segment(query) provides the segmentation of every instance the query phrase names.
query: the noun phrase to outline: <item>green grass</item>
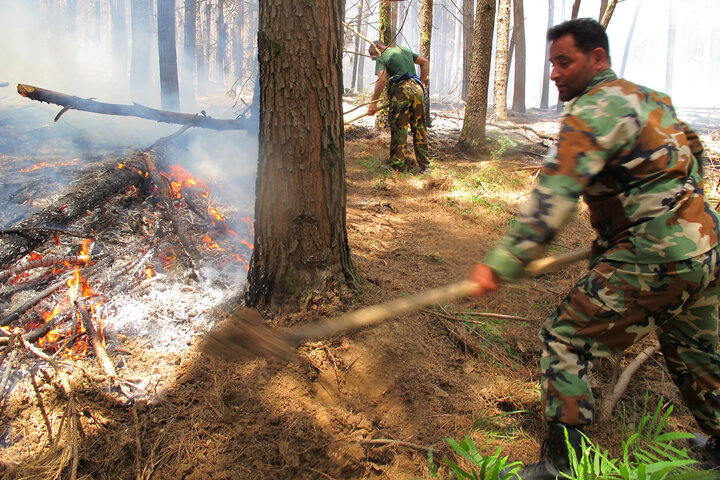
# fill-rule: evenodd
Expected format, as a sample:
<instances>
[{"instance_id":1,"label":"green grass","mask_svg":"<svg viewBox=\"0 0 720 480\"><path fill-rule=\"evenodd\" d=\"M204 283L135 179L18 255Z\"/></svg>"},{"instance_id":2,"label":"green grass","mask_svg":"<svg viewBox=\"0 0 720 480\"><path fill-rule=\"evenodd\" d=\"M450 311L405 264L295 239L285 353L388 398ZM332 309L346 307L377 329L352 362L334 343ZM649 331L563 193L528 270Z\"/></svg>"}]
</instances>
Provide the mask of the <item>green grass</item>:
<instances>
[{"instance_id":1,"label":"green grass","mask_svg":"<svg viewBox=\"0 0 720 480\"><path fill-rule=\"evenodd\" d=\"M571 480L597 479L602 480L680 480L720 478L716 472L700 469L697 461L690 456L687 448L682 447L693 434L673 431L668 424L673 407L664 405L664 399L660 398L655 408L650 407L648 393L641 405L636 401L631 413L625 412L621 417L623 425L622 455L617 458L612 457L607 451L592 443L587 437L583 439L582 454L578 457L569 447L572 474L561 477ZM447 438L447 442L456 454L454 458L443 458L443 462L456 478L479 480L504 480L510 478L523 465L518 462L510 463L507 456L503 456L501 446L488 455L482 455L469 434L460 442ZM484 416L478 419L473 426L475 431L482 430L485 438L496 439L500 433L517 431L508 423L515 411L506 415ZM436 479L441 472L429 455L428 462L431 476Z\"/></svg>"}]
</instances>

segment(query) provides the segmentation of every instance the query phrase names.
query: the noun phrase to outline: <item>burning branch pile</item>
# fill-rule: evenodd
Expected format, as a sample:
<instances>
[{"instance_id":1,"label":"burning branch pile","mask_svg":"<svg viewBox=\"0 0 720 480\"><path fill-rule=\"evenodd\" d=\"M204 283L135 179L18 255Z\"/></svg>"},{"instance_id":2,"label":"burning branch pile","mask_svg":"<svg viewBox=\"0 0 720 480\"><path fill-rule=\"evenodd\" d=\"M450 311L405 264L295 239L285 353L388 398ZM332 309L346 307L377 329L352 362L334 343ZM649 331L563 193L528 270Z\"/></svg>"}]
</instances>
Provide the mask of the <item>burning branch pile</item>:
<instances>
[{"instance_id":1,"label":"burning branch pile","mask_svg":"<svg viewBox=\"0 0 720 480\"><path fill-rule=\"evenodd\" d=\"M162 296L170 302L177 302L170 284L184 292L212 289L228 289L235 279L244 278L252 249L252 226L248 213L216 205L210 200L210 188L178 165L167 166L165 160L173 157L171 145L162 144L134 154L129 159L109 165L89 176L48 207L11 228L0 230L0 408L6 409L14 386L22 380L32 383L38 406L43 414L48 443L44 458L35 458L36 467L58 472L67 468L74 479L78 461L77 441L84 434L77 398L67 368L74 369L88 357L95 358L97 374L80 367L113 403L129 407L138 401L153 402L153 384L127 380L113 350L119 347L116 337L120 329L108 320L116 317L128 298L149 295L153 288L163 289L155 298ZM37 385L37 378L54 387L54 406L60 397L66 400L61 416L47 413L48 392ZM3 435L12 442L11 415L4 416ZM166 319L174 323L189 319Z\"/></svg>"}]
</instances>

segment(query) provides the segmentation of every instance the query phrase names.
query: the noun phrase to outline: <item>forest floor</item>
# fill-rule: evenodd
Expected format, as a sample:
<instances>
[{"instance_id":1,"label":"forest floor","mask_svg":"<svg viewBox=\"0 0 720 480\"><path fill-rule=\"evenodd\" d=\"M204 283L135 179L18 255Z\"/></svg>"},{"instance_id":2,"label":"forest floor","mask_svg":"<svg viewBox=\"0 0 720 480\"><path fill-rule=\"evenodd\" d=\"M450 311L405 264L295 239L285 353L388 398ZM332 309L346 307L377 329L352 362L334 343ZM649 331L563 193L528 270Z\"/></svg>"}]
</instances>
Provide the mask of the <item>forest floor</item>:
<instances>
[{"instance_id":1,"label":"forest floor","mask_svg":"<svg viewBox=\"0 0 720 480\"><path fill-rule=\"evenodd\" d=\"M461 440L468 434L483 454L491 454L499 447L511 460L536 461L545 433L539 395L539 326L586 268L581 261L553 273L507 285L485 298L472 298L425 309L353 333L301 346L292 362L266 359L232 363L200 354L201 337L195 337L184 351L160 351L140 339L125 338L122 351L110 353L123 357L121 373L166 370L168 381L155 387L152 401L122 406L104 394L93 374L92 359L78 360L82 368L69 369L80 414L81 433L78 439L78 478L231 479L430 479L428 448L441 478L449 478L441 458L457 458L445 439ZM347 225L352 258L361 289L351 298L324 294L310 300L305 311L266 318L274 326L289 327L461 280L502 235L534 181L550 138L557 133L557 118L531 114L489 127L489 153L473 158L456 150L456 112L440 112L430 133L432 172L422 175L391 173L382 167L389 145L389 134L363 125L346 129ZM46 425L36 398L42 398L53 426L60 420L65 403L54 386L44 385L39 396L31 388L19 389L4 406L3 417L14 422L13 434L4 435L2 462L7 478L28 478L31 473L47 479L60 454L36 457L48 442ZM658 353L636 373L613 416L601 420L587 431L593 440L616 456L620 453L622 425L634 421L647 394L652 408L659 402L674 406L669 425L680 431L696 429L664 367ZM547 253L562 253L588 245L593 236L583 206ZM590 379L599 404L606 398L616 360L599 360ZM650 338L625 353L619 361L624 366L655 339Z\"/></svg>"}]
</instances>

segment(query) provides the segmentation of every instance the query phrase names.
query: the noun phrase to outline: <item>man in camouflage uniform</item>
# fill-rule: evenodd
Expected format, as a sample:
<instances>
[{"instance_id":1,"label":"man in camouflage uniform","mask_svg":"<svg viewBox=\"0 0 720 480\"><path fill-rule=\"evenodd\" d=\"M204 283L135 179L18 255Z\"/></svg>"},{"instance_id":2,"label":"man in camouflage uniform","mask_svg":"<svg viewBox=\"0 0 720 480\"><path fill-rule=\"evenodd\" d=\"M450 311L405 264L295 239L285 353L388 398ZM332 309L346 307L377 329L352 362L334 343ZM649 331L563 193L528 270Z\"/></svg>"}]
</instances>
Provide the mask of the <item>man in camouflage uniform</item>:
<instances>
[{"instance_id":1,"label":"man in camouflage uniform","mask_svg":"<svg viewBox=\"0 0 720 480\"><path fill-rule=\"evenodd\" d=\"M542 327L540 334L543 407L550 428L542 460L517 472L522 479L551 479L570 470L565 433L576 452L580 452L581 428L593 422L594 402L587 375L595 359L618 353L656 330L667 368L702 430L714 438L706 447L718 462L720 449L712 448L720 437L720 358L717 353L720 294L720 258L718 244L718 216L704 198L702 172L702 147L696 134L678 119L668 96L617 78L610 68L608 40L602 25L591 19L576 19L558 25L548 31L552 76L562 101L569 101L565 108L556 150L547 158L536 187L503 239L489 253L484 264L477 264L469 277L478 283L477 295L493 290L503 281L513 281L521 277L525 265L538 256L566 223L581 195L589 207L591 224L597 232L588 272L575 286Z\"/></svg>"},{"instance_id":2,"label":"man in camouflage uniform","mask_svg":"<svg viewBox=\"0 0 720 480\"><path fill-rule=\"evenodd\" d=\"M429 60L405 47L398 46L388 47L382 42L376 40L369 48L370 55L376 62L376 73L378 77L368 111L369 116L377 113L377 102L386 85L388 86L389 111L388 115L391 134L390 151L391 167L399 171L404 171L406 167L406 153L408 130L408 125L413 133L413 144L416 161L421 172L427 171L429 166L426 123L425 125L424 96L423 85L427 84L429 69ZM416 75L415 64L420 66L420 77Z\"/></svg>"}]
</instances>

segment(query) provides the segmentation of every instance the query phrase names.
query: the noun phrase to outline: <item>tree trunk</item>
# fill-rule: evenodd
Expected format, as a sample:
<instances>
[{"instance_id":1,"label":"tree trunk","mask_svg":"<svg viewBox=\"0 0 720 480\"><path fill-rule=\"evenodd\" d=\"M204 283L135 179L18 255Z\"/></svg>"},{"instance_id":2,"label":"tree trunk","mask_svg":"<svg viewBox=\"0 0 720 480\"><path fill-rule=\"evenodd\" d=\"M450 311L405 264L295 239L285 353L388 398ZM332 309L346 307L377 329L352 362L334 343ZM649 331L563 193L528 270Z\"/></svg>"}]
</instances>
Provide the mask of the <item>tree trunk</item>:
<instances>
[{"instance_id":1,"label":"tree trunk","mask_svg":"<svg viewBox=\"0 0 720 480\"><path fill-rule=\"evenodd\" d=\"M387 45L391 47L391 43L394 39L394 34L391 19L391 8L389 0L380 0L379 11L379 28L380 40Z\"/></svg>"},{"instance_id":2,"label":"tree trunk","mask_svg":"<svg viewBox=\"0 0 720 480\"><path fill-rule=\"evenodd\" d=\"M148 87L151 81L150 68L151 61L150 56L150 50L152 34L151 31L151 21L152 9L150 0L131 0L131 21L132 43L130 75L130 95L133 100L140 103L147 103L149 99L149 92Z\"/></svg>"},{"instance_id":3,"label":"tree trunk","mask_svg":"<svg viewBox=\"0 0 720 480\"><path fill-rule=\"evenodd\" d=\"M175 0L158 0L158 40L159 64L161 91L161 105L164 110L175 111L179 111L180 107L179 100L179 90L177 64L176 44L175 33Z\"/></svg>"},{"instance_id":4,"label":"tree trunk","mask_svg":"<svg viewBox=\"0 0 720 480\"><path fill-rule=\"evenodd\" d=\"M355 25L355 29L357 33L355 36L355 51L359 53L362 50L367 50L361 46L361 38L359 33L361 32L364 4L363 0L359 0ZM351 85L356 91L360 91L359 83L361 83L358 78L359 69L359 65L363 57L360 55L356 55L353 60L353 70L352 74Z\"/></svg>"},{"instance_id":5,"label":"tree trunk","mask_svg":"<svg viewBox=\"0 0 720 480\"><path fill-rule=\"evenodd\" d=\"M619 0L610 0L606 7L606 9L603 14L600 22L606 29L608 25L618 1Z\"/></svg>"},{"instance_id":6,"label":"tree trunk","mask_svg":"<svg viewBox=\"0 0 720 480\"><path fill-rule=\"evenodd\" d=\"M467 100L468 88L471 68L472 58L473 23L473 14L474 0L463 0L462 12L463 14L463 58L462 84L461 97L463 100Z\"/></svg>"},{"instance_id":7,"label":"tree trunk","mask_svg":"<svg viewBox=\"0 0 720 480\"><path fill-rule=\"evenodd\" d=\"M243 27L246 20L246 7L244 1L239 1L237 7L237 12L235 18L235 22L233 31L232 48L233 67L234 79L237 84L242 85L242 78L244 75L244 56L243 33Z\"/></svg>"},{"instance_id":8,"label":"tree trunk","mask_svg":"<svg viewBox=\"0 0 720 480\"><path fill-rule=\"evenodd\" d=\"M477 0L473 45L473 55L474 61L472 65L468 95L463 125L458 145L464 152L477 152L485 145L485 134L490 67L492 56L492 49L495 9L495 0Z\"/></svg>"},{"instance_id":9,"label":"tree trunk","mask_svg":"<svg viewBox=\"0 0 720 480\"><path fill-rule=\"evenodd\" d=\"M540 109L548 109L549 83L550 70L549 55L549 44L546 43L542 87ZM548 17L547 28L549 29L553 26L554 20L554 0L549 0L548 5Z\"/></svg>"},{"instance_id":10,"label":"tree trunk","mask_svg":"<svg viewBox=\"0 0 720 480\"><path fill-rule=\"evenodd\" d=\"M197 4L196 0L185 0L183 30L183 46L181 64L181 76L186 106L186 110L194 110L195 96L195 81L196 79L195 72L196 40L197 32Z\"/></svg>"},{"instance_id":11,"label":"tree trunk","mask_svg":"<svg viewBox=\"0 0 720 480\"><path fill-rule=\"evenodd\" d=\"M608 0L601 0L600 5L600 9L598 18L598 22L601 22L607 9L608 4Z\"/></svg>"},{"instance_id":12,"label":"tree trunk","mask_svg":"<svg viewBox=\"0 0 720 480\"><path fill-rule=\"evenodd\" d=\"M420 22L420 55L430 60L432 27L433 19L433 0L421 0L420 9L421 9ZM424 100L425 117L426 127L431 127L430 112L430 77L428 76Z\"/></svg>"},{"instance_id":13,"label":"tree trunk","mask_svg":"<svg viewBox=\"0 0 720 480\"><path fill-rule=\"evenodd\" d=\"M255 248L252 255L245 298L247 306L279 306L287 303L296 306L312 293L345 288L353 276L346 226L346 196L342 107L342 67L344 2L329 0L263 0L260 4L260 24L258 38L260 73L260 145L255 213Z\"/></svg>"},{"instance_id":14,"label":"tree trunk","mask_svg":"<svg viewBox=\"0 0 720 480\"><path fill-rule=\"evenodd\" d=\"M499 0L497 18L496 47L494 85L494 115L497 120L504 120L507 118L507 92L508 50L511 0Z\"/></svg>"},{"instance_id":15,"label":"tree trunk","mask_svg":"<svg viewBox=\"0 0 720 480\"><path fill-rule=\"evenodd\" d=\"M524 22L524 15L523 0L513 0L514 24L513 36L514 40L515 64L515 68L512 109L515 112L522 113L526 111L525 102L526 61L526 52Z\"/></svg>"},{"instance_id":16,"label":"tree trunk","mask_svg":"<svg viewBox=\"0 0 720 480\"><path fill-rule=\"evenodd\" d=\"M127 78L127 46L128 44L127 23L126 0L112 0L111 5L112 45L114 74L115 78Z\"/></svg>"},{"instance_id":17,"label":"tree trunk","mask_svg":"<svg viewBox=\"0 0 720 480\"><path fill-rule=\"evenodd\" d=\"M198 10L199 22L201 26L199 30L196 56L197 74L198 81L197 92L199 96L203 96L207 95L209 82L209 72L211 37L211 3L208 1L203 8Z\"/></svg>"},{"instance_id":18,"label":"tree trunk","mask_svg":"<svg viewBox=\"0 0 720 480\"><path fill-rule=\"evenodd\" d=\"M217 38L216 61L216 73L218 81L222 84L224 83L224 78L227 68L226 56L227 52L227 27L224 14L224 0L218 0L217 5L216 28Z\"/></svg>"}]
</instances>

